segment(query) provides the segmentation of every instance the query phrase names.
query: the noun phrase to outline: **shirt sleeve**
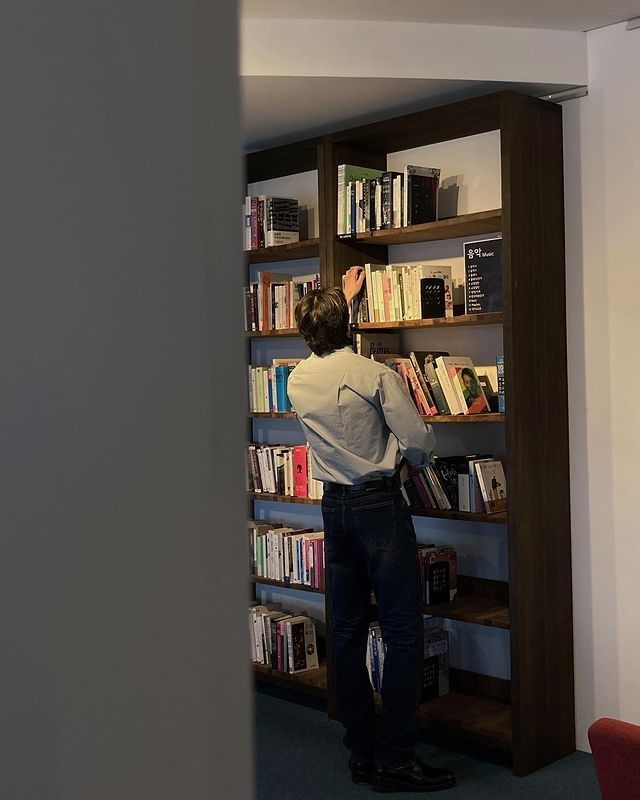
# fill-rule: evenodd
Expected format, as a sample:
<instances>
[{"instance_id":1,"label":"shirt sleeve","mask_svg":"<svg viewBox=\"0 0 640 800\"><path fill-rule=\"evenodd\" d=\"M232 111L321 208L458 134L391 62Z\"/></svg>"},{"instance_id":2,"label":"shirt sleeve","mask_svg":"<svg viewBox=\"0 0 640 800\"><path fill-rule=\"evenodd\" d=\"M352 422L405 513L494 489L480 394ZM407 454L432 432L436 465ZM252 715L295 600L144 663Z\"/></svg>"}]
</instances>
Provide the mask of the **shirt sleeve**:
<instances>
[{"instance_id":1,"label":"shirt sleeve","mask_svg":"<svg viewBox=\"0 0 640 800\"><path fill-rule=\"evenodd\" d=\"M386 369L379 376L377 389L384 417L387 425L398 440L401 454L413 467L426 466L429 462L435 447L435 438L432 426L424 423L409 395L402 379L397 373L390 369Z\"/></svg>"}]
</instances>

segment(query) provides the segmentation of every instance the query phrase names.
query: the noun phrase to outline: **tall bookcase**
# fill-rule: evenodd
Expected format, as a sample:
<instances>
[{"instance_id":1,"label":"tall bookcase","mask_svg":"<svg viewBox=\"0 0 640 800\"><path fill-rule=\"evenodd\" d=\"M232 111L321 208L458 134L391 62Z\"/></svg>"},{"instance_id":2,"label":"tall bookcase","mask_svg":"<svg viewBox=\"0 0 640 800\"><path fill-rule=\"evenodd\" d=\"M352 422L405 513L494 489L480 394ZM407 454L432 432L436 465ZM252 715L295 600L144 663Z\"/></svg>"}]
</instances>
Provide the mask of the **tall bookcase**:
<instances>
[{"instance_id":1,"label":"tall bookcase","mask_svg":"<svg viewBox=\"0 0 640 800\"><path fill-rule=\"evenodd\" d=\"M419 244L421 248L440 246L445 240L478 238L493 233L502 234L503 312L399 323L368 323L360 329L397 330L420 339L420 349L427 349L436 335L439 345L465 327L470 336L480 336L483 329L500 330L505 363L506 414L475 417L430 418L437 435L447 428L462 443L482 426L502 444L508 483L508 506L506 515L472 515L455 512L423 512L443 525L475 524L482 538L490 530L503 532L508 564L503 580L460 573L458 599L427 612L468 626L485 626L508 636L509 675L500 677L451 665L451 694L421 706L419 718L425 728L509 752L516 775L526 775L575 750L565 306L562 116L558 106L513 92L500 92L248 155L246 180L250 184L317 169L319 236L296 245L247 253L248 264L318 258L322 286L339 285L343 272L354 264L389 262L389 247ZM386 170L392 153L455 142L461 146L484 134L492 134L499 143L500 207L476 210L434 223L337 238L337 165L344 162ZM313 674L288 677L257 667L255 677L328 698L329 713L334 712L329 628L327 624L328 665ZM252 418L252 438L262 415ZM271 336L294 336L296 331L278 332ZM300 502L298 498L280 498L276 502ZM254 342L265 334L247 334Z\"/></svg>"}]
</instances>

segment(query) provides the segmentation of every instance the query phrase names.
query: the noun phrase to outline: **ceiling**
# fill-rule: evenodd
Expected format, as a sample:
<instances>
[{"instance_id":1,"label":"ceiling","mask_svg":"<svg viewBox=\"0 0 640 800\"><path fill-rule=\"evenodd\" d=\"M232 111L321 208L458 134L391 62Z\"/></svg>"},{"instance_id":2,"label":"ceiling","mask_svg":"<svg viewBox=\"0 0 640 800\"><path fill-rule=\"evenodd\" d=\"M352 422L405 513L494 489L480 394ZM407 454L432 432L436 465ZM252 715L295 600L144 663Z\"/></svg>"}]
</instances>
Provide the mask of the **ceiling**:
<instances>
[{"instance_id":1,"label":"ceiling","mask_svg":"<svg viewBox=\"0 0 640 800\"><path fill-rule=\"evenodd\" d=\"M494 82L402 79L311 77L243 76L241 80L243 95L244 140L248 150L261 149L381 119L507 88L537 96L571 87L564 85L523 84Z\"/></svg>"},{"instance_id":2,"label":"ceiling","mask_svg":"<svg viewBox=\"0 0 640 800\"><path fill-rule=\"evenodd\" d=\"M425 23L460 24L586 31L640 16L640 0L536 0L525 2L514 0L458 0L454 2L450 0L314 0L306 3L301 0L241 0L242 16L263 18L340 19L379 21L417 21Z\"/></svg>"}]
</instances>

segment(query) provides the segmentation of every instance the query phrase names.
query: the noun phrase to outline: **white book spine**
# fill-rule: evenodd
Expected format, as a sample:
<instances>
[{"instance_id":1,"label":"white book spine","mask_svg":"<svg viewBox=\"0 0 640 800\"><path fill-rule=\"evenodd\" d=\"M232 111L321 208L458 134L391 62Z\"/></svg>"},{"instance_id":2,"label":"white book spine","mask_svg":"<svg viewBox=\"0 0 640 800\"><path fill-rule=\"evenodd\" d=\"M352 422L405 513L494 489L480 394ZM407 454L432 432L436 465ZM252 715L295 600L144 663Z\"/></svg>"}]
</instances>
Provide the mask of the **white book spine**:
<instances>
[{"instance_id":1,"label":"white book spine","mask_svg":"<svg viewBox=\"0 0 640 800\"><path fill-rule=\"evenodd\" d=\"M448 371L441 356L436 359L436 374L442 390L452 415L457 415L461 413L458 402L457 396L452 387Z\"/></svg>"}]
</instances>

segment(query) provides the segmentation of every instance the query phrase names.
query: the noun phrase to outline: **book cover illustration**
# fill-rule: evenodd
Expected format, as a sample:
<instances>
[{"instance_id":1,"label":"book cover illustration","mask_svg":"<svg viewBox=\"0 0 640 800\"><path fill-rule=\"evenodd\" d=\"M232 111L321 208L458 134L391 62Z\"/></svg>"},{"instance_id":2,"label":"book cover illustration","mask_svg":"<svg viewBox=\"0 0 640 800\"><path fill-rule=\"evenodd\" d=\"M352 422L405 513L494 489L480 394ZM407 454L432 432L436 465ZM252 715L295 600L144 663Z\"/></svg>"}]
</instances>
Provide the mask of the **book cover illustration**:
<instances>
[{"instance_id":1,"label":"book cover illustration","mask_svg":"<svg viewBox=\"0 0 640 800\"><path fill-rule=\"evenodd\" d=\"M497 460L491 460L489 461L480 461L475 464L477 475L485 506L486 512L490 514L505 511L506 507L507 490L506 479L502 463Z\"/></svg>"},{"instance_id":2,"label":"book cover illustration","mask_svg":"<svg viewBox=\"0 0 640 800\"><path fill-rule=\"evenodd\" d=\"M456 357L444 358L444 360L451 382L465 414L476 414L490 411L490 407L475 369L473 362L470 358Z\"/></svg>"}]
</instances>

